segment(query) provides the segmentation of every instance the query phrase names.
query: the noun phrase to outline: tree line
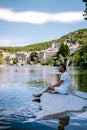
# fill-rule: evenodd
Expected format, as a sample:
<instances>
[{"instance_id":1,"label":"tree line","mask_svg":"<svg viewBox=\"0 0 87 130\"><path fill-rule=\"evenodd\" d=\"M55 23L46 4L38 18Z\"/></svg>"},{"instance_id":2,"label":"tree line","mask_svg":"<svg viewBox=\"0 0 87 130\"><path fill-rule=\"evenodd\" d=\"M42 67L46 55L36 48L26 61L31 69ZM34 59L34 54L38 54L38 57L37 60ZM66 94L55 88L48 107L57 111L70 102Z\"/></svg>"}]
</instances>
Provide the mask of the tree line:
<instances>
[{"instance_id":1,"label":"tree line","mask_svg":"<svg viewBox=\"0 0 87 130\"><path fill-rule=\"evenodd\" d=\"M38 55L36 51L39 51L44 50L50 47L53 43L57 44L55 43L61 43L61 45L58 49L58 52L53 57L49 57L46 59L42 59L42 62L41 60L40 64L45 65L57 65L61 63L66 63L69 58L70 62L70 65L76 66L80 66L84 64L86 65L87 63L87 29L82 29L75 31L63 36L64 37L62 37L58 39L47 42L42 43L34 44L28 46L20 47L0 47L0 64L3 64L3 57L2 52L4 51L12 53L15 53L19 51L28 51L26 52L32 51L30 56L30 60L36 63L39 62L38 59ZM70 50L67 44L64 44L64 42L67 38L68 39L70 44L75 44L77 41L79 44L79 48L74 54L70 55ZM18 61L14 61L14 63L16 62Z\"/></svg>"}]
</instances>

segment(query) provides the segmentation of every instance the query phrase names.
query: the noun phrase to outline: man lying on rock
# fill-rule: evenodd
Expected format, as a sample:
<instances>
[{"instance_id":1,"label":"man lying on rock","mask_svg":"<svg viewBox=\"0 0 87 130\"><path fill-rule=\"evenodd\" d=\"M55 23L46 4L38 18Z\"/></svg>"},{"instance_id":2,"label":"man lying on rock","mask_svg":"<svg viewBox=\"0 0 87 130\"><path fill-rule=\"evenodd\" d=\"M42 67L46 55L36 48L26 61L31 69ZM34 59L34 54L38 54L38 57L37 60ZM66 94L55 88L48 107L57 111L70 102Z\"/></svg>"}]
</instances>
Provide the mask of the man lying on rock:
<instances>
[{"instance_id":1,"label":"man lying on rock","mask_svg":"<svg viewBox=\"0 0 87 130\"><path fill-rule=\"evenodd\" d=\"M33 97L38 98L36 97L40 97L43 93L47 92L54 93L67 94L71 86L71 79L69 75L66 71L66 65L62 64L59 66L59 72L61 72L61 76L59 81L55 84L51 86L49 86L46 90L39 94L33 94Z\"/></svg>"}]
</instances>

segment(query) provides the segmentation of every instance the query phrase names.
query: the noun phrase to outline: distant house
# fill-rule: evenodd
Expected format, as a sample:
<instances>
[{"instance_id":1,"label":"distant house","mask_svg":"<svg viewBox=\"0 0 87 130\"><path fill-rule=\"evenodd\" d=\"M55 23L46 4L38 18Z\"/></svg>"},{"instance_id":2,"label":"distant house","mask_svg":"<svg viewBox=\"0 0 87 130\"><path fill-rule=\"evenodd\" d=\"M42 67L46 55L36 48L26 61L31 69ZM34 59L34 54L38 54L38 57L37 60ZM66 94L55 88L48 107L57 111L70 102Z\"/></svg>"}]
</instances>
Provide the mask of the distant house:
<instances>
[{"instance_id":1,"label":"distant house","mask_svg":"<svg viewBox=\"0 0 87 130\"><path fill-rule=\"evenodd\" d=\"M44 51L40 51L38 55L39 61L41 61L43 59L48 59L46 58L50 57L54 56L57 52L59 50L55 51L50 51L46 50Z\"/></svg>"},{"instance_id":2,"label":"distant house","mask_svg":"<svg viewBox=\"0 0 87 130\"><path fill-rule=\"evenodd\" d=\"M65 45L66 43L69 47L70 51L70 55L74 53L78 50L79 46L79 43L78 42L72 43L71 43L70 39L66 39L64 42Z\"/></svg>"},{"instance_id":3,"label":"distant house","mask_svg":"<svg viewBox=\"0 0 87 130\"><path fill-rule=\"evenodd\" d=\"M24 65L27 64L27 61L29 57L29 53L25 52L17 52L15 55L16 60L17 58L18 63L16 64L20 65Z\"/></svg>"},{"instance_id":4,"label":"distant house","mask_svg":"<svg viewBox=\"0 0 87 130\"><path fill-rule=\"evenodd\" d=\"M46 59L46 58L54 56L58 51L58 49L61 45L61 43L53 43L51 47L45 50L39 52L38 55L39 61L43 60L41 59Z\"/></svg>"},{"instance_id":5,"label":"distant house","mask_svg":"<svg viewBox=\"0 0 87 130\"><path fill-rule=\"evenodd\" d=\"M70 55L76 52L79 48L79 44L76 42L75 44L71 44L73 45L69 47L70 49Z\"/></svg>"},{"instance_id":6,"label":"distant house","mask_svg":"<svg viewBox=\"0 0 87 130\"><path fill-rule=\"evenodd\" d=\"M3 58L9 57L11 54L7 52L2 52L3 56Z\"/></svg>"},{"instance_id":7,"label":"distant house","mask_svg":"<svg viewBox=\"0 0 87 130\"><path fill-rule=\"evenodd\" d=\"M41 60L46 58L46 52L44 51L40 51L38 54L38 60L41 61Z\"/></svg>"},{"instance_id":8,"label":"distant house","mask_svg":"<svg viewBox=\"0 0 87 130\"><path fill-rule=\"evenodd\" d=\"M58 51L58 49L61 45L61 43L53 43L51 47L46 50L51 51Z\"/></svg>"},{"instance_id":9,"label":"distant house","mask_svg":"<svg viewBox=\"0 0 87 130\"><path fill-rule=\"evenodd\" d=\"M20 52L16 52L16 54L12 54L7 52L2 52L3 56L3 57L5 60L5 64L13 64L13 60L14 62L16 58L17 62L17 65L23 65L30 64L30 56L31 52L28 52L22 51ZM38 55L38 61L41 61L43 59L48 59L46 58L51 57L55 56L55 55L58 51L58 49L61 45L61 43L53 43L50 48L47 49L42 51L37 51ZM70 55L74 53L78 50L79 46L80 45L76 42L74 43L70 43L70 39L66 39L64 42L65 45L66 43L69 47L70 51Z\"/></svg>"},{"instance_id":10,"label":"distant house","mask_svg":"<svg viewBox=\"0 0 87 130\"><path fill-rule=\"evenodd\" d=\"M13 64L13 58L15 58L15 54L8 53L6 52L2 52L4 60L5 60L5 64Z\"/></svg>"}]
</instances>

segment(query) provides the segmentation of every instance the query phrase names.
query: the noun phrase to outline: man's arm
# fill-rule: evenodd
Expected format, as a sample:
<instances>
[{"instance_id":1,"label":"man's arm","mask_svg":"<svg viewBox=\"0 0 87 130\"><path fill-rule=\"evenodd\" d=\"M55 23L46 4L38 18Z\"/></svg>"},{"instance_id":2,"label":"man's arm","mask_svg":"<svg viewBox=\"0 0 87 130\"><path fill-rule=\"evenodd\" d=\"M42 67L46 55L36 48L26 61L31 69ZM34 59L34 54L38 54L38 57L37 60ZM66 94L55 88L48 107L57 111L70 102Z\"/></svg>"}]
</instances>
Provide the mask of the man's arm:
<instances>
[{"instance_id":1,"label":"man's arm","mask_svg":"<svg viewBox=\"0 0 87 130\"><path fill-rule=\"evenodd\" d=\"M63 80L59 80L56 84L52 85L52 87L58 87L60 85L62 85L60 84L64 81Z\"/></svg>"}]
</instances>

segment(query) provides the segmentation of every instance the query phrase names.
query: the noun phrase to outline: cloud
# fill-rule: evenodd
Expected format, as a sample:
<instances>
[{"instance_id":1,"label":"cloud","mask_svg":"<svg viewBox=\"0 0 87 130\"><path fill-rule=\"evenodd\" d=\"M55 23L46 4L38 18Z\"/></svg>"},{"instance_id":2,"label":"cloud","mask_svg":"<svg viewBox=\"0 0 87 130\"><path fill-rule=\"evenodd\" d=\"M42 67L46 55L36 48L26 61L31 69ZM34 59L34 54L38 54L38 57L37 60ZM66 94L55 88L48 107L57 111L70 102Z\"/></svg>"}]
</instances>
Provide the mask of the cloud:
<instances>
[{"instance_id":1,"label":"cloud","mask_svg":"<svg viewBox=\"0 0 87 130\"><path fill-rule=\"evenodd\" d=\"M0 46L7 46L11 45L13 41L9 39L0 39Z\"/></svg>"},{"instance_id":2,"label":"cloud","mask_svg":"<svg viewBox=\"0 0 87 130\"><path fill-rule=\"evenodd\" d=\"M31 11L19 12L15 12L11 9L4 8L0 8L0 19L3 20L10 22L22 22L27 23L38 24L42 24L50 22L55 22L64 23L68 23L79 22L83 20L83 13L81 12L70 12L54 13L47 13L39 12Z\"/></svg>"},{"instance_id":3,"label":"cloud","mask_svg":"<svg viewBox=\"0 0 87 130\"><path fill-rule=\"evenodd\" d=\"M83 13L81 12L66 12L62 13L56 14L53 16L53 20L57 22L68 23L78 22L83 20Z\"/></svg>"},{"instance_id":4,"label":"cloud","mask_svg":"<svg viewBox=\"0 0 87 130\"><path fill-rule=\"evenodd\" d=\"M0 45L1 47L8 46L6 47L11 46L23 46L28 44L29 39L27 38L20 38L16 39L11 37L3 37L5 38L0 38Z\"/></svg>"}]
</instances>

